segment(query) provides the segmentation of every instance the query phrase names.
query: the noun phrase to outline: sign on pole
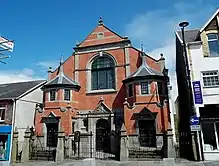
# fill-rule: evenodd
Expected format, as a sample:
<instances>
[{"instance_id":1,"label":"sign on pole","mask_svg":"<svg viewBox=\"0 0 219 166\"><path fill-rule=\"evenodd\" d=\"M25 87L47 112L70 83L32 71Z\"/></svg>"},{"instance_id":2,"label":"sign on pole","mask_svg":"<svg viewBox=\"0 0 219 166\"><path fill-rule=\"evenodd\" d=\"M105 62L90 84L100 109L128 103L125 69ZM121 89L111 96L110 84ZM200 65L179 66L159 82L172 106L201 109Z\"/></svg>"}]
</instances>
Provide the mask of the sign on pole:
<instances>
[{"instance_id":1,"label":"sign on pole","mask_svg":"<svg viewBox=\"0 0 219 166\"><path fill-rule=\"evenodd\" d=\"M195 116L192 116L190 119L190 124L193 125L199 125L200 121L199 123L199 117Z\"/></svg>"},{"instance_id":2,"label":"sign on pole","mask_svg":"<svg viewBox=\"0 0 219 166\"><path fill-rule=\"evenodd\" d=\"M195 104L203 104L203 98L202 94L201 85L200 81L194 81L192 82L193 86L194 100Z\"/></svg>"},{"instance_id":3,"label":"sign on pole","mask_svg":"<svg viewBox=\"0 0 219 166\"><path fill-rule=\"evenodd\" d=\"M199 117L195 116L192 116L190 119L190 127L191 131L200 131L201 129L200 124Z\"/></svg>"},{"instance_id":4,"label":"sign on pole","mask_svg":"<svg viewBox=\"0 0 219 166\"><path fill-rule=\"evenodd\" d=\"M0 48L4 48L3 49L8 51L13 52L14 44L14 42L7 39L1 36L0 37Z\"/></svg>"}]
</instances>

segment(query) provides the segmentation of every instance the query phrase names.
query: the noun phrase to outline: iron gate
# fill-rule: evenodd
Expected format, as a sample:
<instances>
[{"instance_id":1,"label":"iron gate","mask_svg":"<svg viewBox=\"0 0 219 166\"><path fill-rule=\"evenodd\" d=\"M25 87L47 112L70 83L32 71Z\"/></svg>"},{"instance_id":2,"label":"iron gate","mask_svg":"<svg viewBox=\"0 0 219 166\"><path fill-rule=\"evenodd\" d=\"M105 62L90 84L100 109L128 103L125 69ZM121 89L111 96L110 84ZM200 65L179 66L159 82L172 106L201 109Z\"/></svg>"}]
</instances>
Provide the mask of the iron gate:
<instances>
[{"instance_id":1,"label":"iron gate","mask_svg":"<svg viewBox=\"0 0 219 166\"><path fill-rule=\"evenodd\" d=\"M101 159L116 159L116 150L112 148L115 148L117 139L116 138L117 135L112 132L111 132L106 135L99 136L103 138L99 138L96 142L98 145L95 146L95 136L93 133L85 134L81 134L80 132L76 132L75 135L74 139L72 142L72 154L70 157L70 158L77 159L92 158ZM104 145L106 142L106 138L107 140L107 141L111 142L111 146L105 145Z\"/></svg>"},{"instance_id":2,"label":"iron gate","mask_svg":"<svg viewBox=\"0 0 219 166\"><path fill-rule=\"evenodd\" d=\"M32 160L42 160L55 161L56 153L56 147L44 147L40 139L36 136L37 137L32 137L32 139L30 141L30 148L29 159Z\"/></svg>"}]
</instances>

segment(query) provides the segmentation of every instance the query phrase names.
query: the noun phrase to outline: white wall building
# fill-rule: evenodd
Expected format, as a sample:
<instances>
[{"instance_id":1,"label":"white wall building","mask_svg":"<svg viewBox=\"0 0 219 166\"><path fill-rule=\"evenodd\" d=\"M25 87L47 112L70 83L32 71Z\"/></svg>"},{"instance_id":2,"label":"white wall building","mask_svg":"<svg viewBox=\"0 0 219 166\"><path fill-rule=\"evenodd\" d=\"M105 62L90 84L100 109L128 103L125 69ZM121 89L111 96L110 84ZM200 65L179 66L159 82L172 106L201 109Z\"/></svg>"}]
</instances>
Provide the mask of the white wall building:
<instances>
[{"instance_id":1,"label":"white wall building","mask_svg":"<svg viewBox=\"0 0 219 166\"><path fill-rule=\"evenodd\" d=\"M203 98L203 104L199 105L195 105L196 115L200 117L201 127L202 148L203 156L205 160L219 160L219 8L212 16L206 24L199 30L185 30L185 39L191 74L191 81L201 81L201 86ZM178 42L176 42L176 52L177 56L176 65L181 65L185 67L182 61L184 54L182 50L183 47L182 36L181 32L176 32L176 37ZM183 76L182 72L184 71L182 67L177 67L178 78L178 84L183 92L183 83L181 83ZM182 113L183 102L182 99L186 97L179 89L179 103L181 102L180 108Z\"/></svg>"},{"instance_id":2,"label":"white wall building","mask_svg":"<svg viewBox=\"0 0 219 166\"><path fill-rule=\"evenodd\" d=\"M0 146L2 146L6 152L5 158L0 158L0 160L9 161L11 152L12 144L13 132L17 127L18 135L18 146L19 150L22 150L22 144L24 140L24 133L27 127L31 127L34 126L34 121L36 108L38 105L43 103L43 93L40 88L47 82L44 80L39 80L35 81L22 82L5 84L0 84Z\"/></svg>"}]
</instances>

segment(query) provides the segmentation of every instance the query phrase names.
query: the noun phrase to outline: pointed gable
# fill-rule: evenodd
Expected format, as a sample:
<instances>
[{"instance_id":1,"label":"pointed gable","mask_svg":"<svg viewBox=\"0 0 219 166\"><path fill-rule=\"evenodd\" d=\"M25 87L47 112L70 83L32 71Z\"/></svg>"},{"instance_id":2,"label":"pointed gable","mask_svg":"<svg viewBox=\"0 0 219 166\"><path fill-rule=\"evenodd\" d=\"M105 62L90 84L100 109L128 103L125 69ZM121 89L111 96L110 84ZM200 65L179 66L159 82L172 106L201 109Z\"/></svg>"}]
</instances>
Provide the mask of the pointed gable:
<instances>
[{"instance_id":1,"label":"pointed gable","mask_svg":"<svg viewBox=\"0 0 219 166\"><path fill-rule=\"evenodd\" d=\"M93 46L96 45L112 43L119 42L126 40L128 39L124 37L122 37L113 31L111 30L103 24L103 21L101 17L99 21L99 22L95 29L85 38L85 40L78 45L79 49L81 47Z\"/></svg>"},{"instance_id":2,"label":"pointed gable","mask_svg":"<svg viewBox=\"0 0 219 166\"><path fill-rule=\"evenodd\" d=\"M104 113L102 114L107 113L112 113L111 109L105 104L103 99L102 96L98 104L92 113Z\"/></svg>"},{"instance_id":3,"label":"pointed gable","mask_svg":"<svg viewBox=\"0 0 219 166\"><path fill-rule=\"evenodd\" d=\"M217 21L219 20L217 20L219 16L219 7L214 14L212 16L205 24L200 30L200 32L202 32L207 28L208 30L212 30L211 29L219 26L218 24L217 26Z\"/></svg>"},{"instance_id":4,"label":"pointed gable","mask_svg":"<svg viewBox=\"0 0 219 166\"><path fill-rule=\"evenodd\" d=\"M139 113L134 113L132 119L145 120L151 120L156 119L156 117L158 113L156 112L151 112L148 108L144 107Z\"/></svg>"}]
</instances>

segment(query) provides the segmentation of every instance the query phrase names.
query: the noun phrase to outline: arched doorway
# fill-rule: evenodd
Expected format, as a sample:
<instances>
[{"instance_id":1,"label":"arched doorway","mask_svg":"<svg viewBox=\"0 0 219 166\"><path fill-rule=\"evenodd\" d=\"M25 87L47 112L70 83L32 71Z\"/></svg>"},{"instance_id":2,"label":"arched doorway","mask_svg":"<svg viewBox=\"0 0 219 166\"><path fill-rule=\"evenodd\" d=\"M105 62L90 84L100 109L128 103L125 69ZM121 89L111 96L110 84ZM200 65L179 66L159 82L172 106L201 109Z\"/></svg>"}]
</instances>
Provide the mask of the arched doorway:
<instances>
[{"instance_id":1,"label":"arched doorway","mask_svg":"<svg viewBox=\"0 0 219 166\"><path fill-rule=\"evenodd\" d=\"M103 119L99 119L96 124L96 150L98 151L109 152L110 150L110 125L108 120Z\"/></svg>"}]
</instances>

